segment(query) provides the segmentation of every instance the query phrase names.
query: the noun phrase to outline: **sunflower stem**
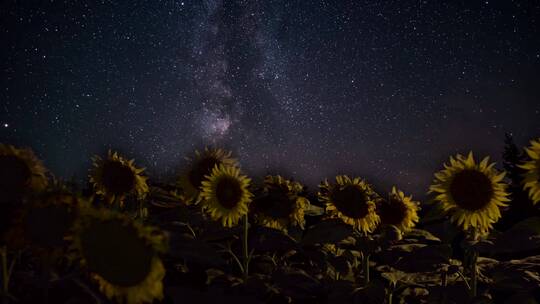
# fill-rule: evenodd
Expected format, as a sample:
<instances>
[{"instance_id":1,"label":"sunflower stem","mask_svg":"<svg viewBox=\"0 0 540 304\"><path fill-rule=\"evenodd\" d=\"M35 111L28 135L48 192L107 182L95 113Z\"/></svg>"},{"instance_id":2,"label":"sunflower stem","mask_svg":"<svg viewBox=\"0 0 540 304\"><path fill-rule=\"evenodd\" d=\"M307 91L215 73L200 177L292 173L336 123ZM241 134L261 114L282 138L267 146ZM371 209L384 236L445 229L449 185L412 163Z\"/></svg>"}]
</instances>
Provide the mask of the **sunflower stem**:
<instances>
[{"instance_id":1,"label":"sunflower stem","mask_svg":"<svg viewBox=\"0 0 540 304\"><path fill-rule=\"evenodd\" d=\"M223 250L223 252L226 252L230 254L233 258L239 267L240 270L243 275L244 271L244 263L240 261L240 260L238 257L231 248L229 243L227 246L222 246Z\"/></svg>"},{"instance_id":2,"label":"sunflower stem","mask_svg":"<svg viewBox=\"0 0 540 304\"><path fill-rule=\"evenodd\" d=\"M86 292L99 304L103 303L100 296L95 292L87 285L75 277L76 278L72 278L72 281L80 287Z\"/></svg>"},{"instance_id":3,"label":"sunflower stem","mask_svg":"<svg viewBox=\"0 0 540 304\"><path fill-rule=\"evenodd\" d=\"M45 304L48 302L49 292L49 288L51 275L51 271L53 264L53 260L52 262L53 257L49 254L45 254L42 258L41 263L41 275L40 273L41 282L43 290L42 291L42 296Z\"/></svg>"},{"instance_id":4,"label":"sunflower stem","mask_svg":"<svg viewBox=\"0 0 540 304\"><path fill-rule=\"evenodd\" d=\"M392 304L393 300L393 291L391 288L388 292L388 297L387 302L388 304Z\"/></svg>"},{"instance_id":5,"label":"sunflower stem","mask_svg":"<svg viewBox=\"0 0 540 304\"><path fill-rule=\"evenodd\" d=\"M248 240L248 224L249 226L248 218L248 214L246 213L244 217L244 230L243 245L244 261L243 274L244 278L244 282L247 282L249 266L249 261Z\"/></svg>"},{"instance_id":6,"label":"sunflower stem","mask_svg":"<svg viewBox=\"0 0 540 304\"><path fill-rule=\"evenodd\" d=\"M3 246L0 250L1 259L2 275L2 293L4 297L3 302L4 303L8 303L10 298L9 291L9 284L10 276L11 264L8 270L7 255L7 250L6 246Z\"/></svg>"},{"instance_id":7,"label":"sunflower stem","mask_svg":"<svg viewBox=\"0 0 540 304\"><path fill-rule=\"evenodd\" d=\"M117 196L114 196L111 206L111 209L115 211L119 211L121 210L120 206L120 202Z\"/></svg>"},{"instance_id":8,"label":"sunflower stem","mask_svg":"<svg viewBox=\"0 0 540 304\"><path fill-rule=\"evenodd\" d=\"M439 299L439 303L446 303L446 293L445 291L448 284L448 272L445 270L444 269L441 273L441 287L443 288Z\"/></svg>"},{"instance_id":9,"label":"sunflower stem","mask_svg":"<svg viewBox=\"0 0 540 304\"><path fill-rule=\"evenodd\" d=\"M242 273L246 272L245 271L244 268L244 263L241 262L231 249L229 252L235 260L237 263Z\"/></svg>"},{"instance_id":10,"label":"sunflower stem","mask_svg":"<svg viewBox=\"0 0 540 304\"><path fill-rule=\"evenodd\" d=\"M145 217L144 207L143 200L139 199L138 200L138 215L141 221L144 221Z\"/></svg>"},{"instance_id":11,"label":"sunflower stem","mask_svg":"<svg viewBox=\"0 0 540 304\"><path fill-rule=\"evenodd\" d=\"M369 260L370 256L369 254L365 254L362 260L363 271L364 277L364 285L365 287L369 284L370 280L370 279Z\"/></svg>"},{"instance_id":12,"label":"sunflower stem","mask_svg":"<svg viewBox=\"0 0 540 304\"><path fill-rule=\"evenodd\" d=\"M446 287L447 286L448 276L448 275L446 271L442 271L441 274L441 285L442 287Z\"/></svg>"},{"instance_id":13,"label":"sunflower stem","mask_svg":"<svg viewBox=\"0 0 540 304\"><path fill-rule=\"evenodd\" d=\"M463 280L466 285L466 286L468 290L471 290L471 287L466 277L459 271L457 273Z\"/></svg>"},{"instance_id":14,"label":"sunflower stem","mask_svg":"<svg viewBox=\"0 0 540 304\"><path fill-rule=\"evenodd\" d=\"M474 249L471 255L472 255L471 268L470 273L471 271L471 295L474 299L477 295L477 276L478 272L477 265L477 261L478 253Z\"/></svg>"}]
</instances>

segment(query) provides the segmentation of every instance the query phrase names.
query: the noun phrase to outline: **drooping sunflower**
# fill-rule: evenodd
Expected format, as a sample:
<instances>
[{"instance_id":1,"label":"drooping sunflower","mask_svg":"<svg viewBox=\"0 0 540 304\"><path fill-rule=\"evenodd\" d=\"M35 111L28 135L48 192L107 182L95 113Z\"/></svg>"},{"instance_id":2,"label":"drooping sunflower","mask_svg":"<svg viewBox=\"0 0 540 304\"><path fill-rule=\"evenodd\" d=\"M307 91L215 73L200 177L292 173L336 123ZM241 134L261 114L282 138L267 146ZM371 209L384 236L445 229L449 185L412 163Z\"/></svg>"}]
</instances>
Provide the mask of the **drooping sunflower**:
<instances>
[{"instance_id":1,"label":"drooping sunflower","mask_svg":"<svg viewBox=\"0 0 540 304\"><path fill-rule=\"evenodd\" d=\"M200 191L203 181L206 180L206 176L211 174L213 168L217 165L238 166L237 161L231 157L232 152L216 148L210 148L206 147L202 152L196 150L194 159L187 158L190 163L188 167L180 177L179 181L179 185L184 192L187 203L198 203L200 200Z\"/></svg>"},{"instance_id":2,"label":"drooping sunflower","mask_svg":"<svg viewBox=\"0 0 540 304\"><path fill-rule=\"evenodd\" d=\"M151 303L155 299L161 300L163 296L163 285L162 281L165 275L165 269L159 257L166 249L165 237L157 229L146 226L137 221L133 220L127 216L104 208L98 209L88 207L81 210L81 216L74 228L72 248L78 257L83 268L87 270L92 278L99 285L99 289L108 299L115 299L119 302L128 304Z\"/></svg>"},{"instance_id":3,"label":"drooping sunflower","mask_svg":"<svg viewBox=\"0 0 540 304\"><path fill-rule=\"evenodd\" d=\"M281 230L287 232L288 225L297 226L303 229L305 224L304 213L305 209L309 206L309 200L300 194L304 188L300 183L288 180L278 175L279 176L266 176L264 182L262 194L252 203L257 222L262 225L268 227Z\"/></svg>"},{"instance_id":4,"label":"drooping sunflower","mask_svg":"<svg viewBox=\"0 0 540 304\"><path fill-rule=\"evenodd\" d=\"M450 164L444 164L445 169L435 173L435 179L428 192L437 194L435 199L441 203L441 209L451 216L451 221L455 223L464 230L467 231L472 228L480 234L486 234L492 228L492 224L498 221L501 216L500 207L507 205L503 202L509 202L506 186L503 182L505 173L499 173L494 167L495 163L489 164L489 157L485 157L479 164L475 162L472 151L466 157L459 154L455 157L450 157Z\"/></svg>"},{"instance_id":5,"label":"drooping sunflower","mask_svg":"<svg viewBox=\"0 0 540 304\"><path fill-rule=\"evenodd\" d=\"M530 146L524 149L526 152L530 159L522 165L519 166L526 171L523 182L524 190L529 192L529 196L534 204L540 202L540 139L530 140Z\"/></svg>"},{"instance_id":6,"label":"drooping sunflower","mask_svg":"<svg viewBox=\"0 0 540 304\"><path fill-rule=\"evenodd\" d=\"M389 194L388 199L382 200L380 204L377 207L377 212L381 219L381 223L384 225L392 225L398 227L403 233L414 227L419 220L417 213L419 209L419 203L412 200L412 196L405 196L405 194L394 186Z\"/></svg>"},{"instance_id":7,"label":"drooping sunflower","mask_svg":"<svg viewBox=\"0 0 540 304\"><path fill-rule=\"evenodd\" d=\"M13 146L4 144L0 144L0 202L10 202L19 200L23 196L32 192L39 192L46 188L48 181L46 175L46 170L41 161L35 155L32 150L25 148L17 148Z\"/></svg>"},{"instance_id":8,"label":"drooping sunflower","mask_svg":"<svg viewBox=\"0 0 540 304\"><path fill-rule=\"evenodd\" d=\"M347 224L352 226L361 233L370 233L376 228L380 221L379 215L375 212L376 208L376 203L380 200L370 185L360 178L351 178L345 175L337 175L335 184L330 184L327 180L319 185L320 190L318 194L320 201L326 203L326 210L330 217L340 218Z\"/></svg>"},{"instance_id":9,"label":"drooping sunflower","mask_svg":"<svg viewBox=\"0 0 540 304\"><path fill-rule=\"evenodd\" d=\"M223 226L230 227L236 226L241 217L248 213L248 205L252 199L252 194L248 189L251 181L249 178L241 174L239 168L222 164L213 168L211 174L206 176L206 180L202 180L201 194L203 207L211 216L213 220L221 220Z\"/></svg>"},{"instance_id":10,"label":"drooping sunflower","mask_svg":"<svg viewBox=\"0 0 540 304\"><path fill-rule=\"evenodd\" d=\"M139 199L143 198L150 191L146 181L147 177L141 174L146 169L142 168L137 168L134 164L134 160L128 160L109 150L105 160L98 156L94 157L93 167L90 172L90 181L94 186L96 194L103 195L106 201L111 204L117 201L121 206L126 196L133 193Z\"/></svg>"}]
</instances>

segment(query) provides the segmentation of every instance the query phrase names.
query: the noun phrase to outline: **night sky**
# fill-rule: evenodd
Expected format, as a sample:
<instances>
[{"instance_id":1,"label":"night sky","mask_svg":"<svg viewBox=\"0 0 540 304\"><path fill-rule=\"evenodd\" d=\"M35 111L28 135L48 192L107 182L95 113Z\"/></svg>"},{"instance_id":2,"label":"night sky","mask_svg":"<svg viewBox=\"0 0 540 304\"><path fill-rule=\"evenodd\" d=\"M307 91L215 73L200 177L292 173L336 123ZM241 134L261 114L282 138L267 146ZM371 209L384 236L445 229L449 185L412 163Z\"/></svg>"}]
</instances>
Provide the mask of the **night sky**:
<instances>
[{"instance_id":1,"label":"night sky","mask_svg":"<svg viewBox=\"0 0 540 304\"><path fill-rule=\"evenodd\" d=\"M64 178L85 178L92 155L114 148L148 169L148 174L158 179L171 174L185 163L184 157L206 144L231 148L247 172L258 177L267 172L282 173L311 185L339 173L355 174L384 187L394 184L413 194L425 194L433 174L451 154L473 150L480 156L489 155L500 162L505 132L512 132L519 146L540 135L540 1L266 1L78 1L5 1L0 2L0 142L32 147L53 173Z\"/></svg>"}]
</instances>

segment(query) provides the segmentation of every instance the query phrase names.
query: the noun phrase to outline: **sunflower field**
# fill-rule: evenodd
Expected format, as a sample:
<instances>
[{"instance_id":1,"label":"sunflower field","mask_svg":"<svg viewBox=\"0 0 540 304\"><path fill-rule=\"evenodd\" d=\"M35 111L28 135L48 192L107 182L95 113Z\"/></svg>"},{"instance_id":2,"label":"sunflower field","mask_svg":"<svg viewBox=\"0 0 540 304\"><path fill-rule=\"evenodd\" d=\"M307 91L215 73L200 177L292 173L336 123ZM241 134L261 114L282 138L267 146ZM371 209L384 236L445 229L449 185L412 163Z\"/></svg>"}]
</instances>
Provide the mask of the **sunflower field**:
<instances>
[{"instance_id":1,"label":"sunflower field","mask_svg":"<svg viewBox=\"0 0 540 304\"><path fill-rule=\"evenodd\" d=\"M531 141L518 162L500 168L488 157L476 158L472 152L450 156L436 173L428 190L429 200L421 202L400 190L400 185L380 190L360 176L337 175L322 181L317 189L309 189L299 182L280 175L249 177L229 151L214 147L196 151L186 167L179 171L174 181L166 184L153 181L137 163L114 151L94 157L88 176L88 186L83 189L55 178L29 148L0 144L0 296L2 303L395 303L539 303L540 296L540 138Z\"/></svg>"}]
</instances>

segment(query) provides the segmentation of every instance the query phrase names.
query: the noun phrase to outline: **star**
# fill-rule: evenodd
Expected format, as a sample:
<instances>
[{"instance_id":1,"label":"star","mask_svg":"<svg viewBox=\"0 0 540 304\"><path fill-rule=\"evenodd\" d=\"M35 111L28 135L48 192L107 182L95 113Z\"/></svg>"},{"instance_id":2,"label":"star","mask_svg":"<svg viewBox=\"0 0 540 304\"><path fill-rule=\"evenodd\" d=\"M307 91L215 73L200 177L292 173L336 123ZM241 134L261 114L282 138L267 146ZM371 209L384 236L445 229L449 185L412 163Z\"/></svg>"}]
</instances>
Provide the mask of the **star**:
<instances>
[{"instance_id":1,"label":"star","mask_svg":"<svg viewBox=\"0 0 540 304\"><path fill-rule=\"evenodd\" d=\"M479 6L470 1L437 2L399 1L389 7L376 1L360 0L330 6L323 1L235 1L207 0L199 3L177 0L164 5L158 1L140 1L132 8L115 1L74 2L68 6L7 6L1 52L6 59L2 69L6 79L0 88L0 142L17 143L36 149L57 176L77 176L85 183L87 159L106 148L124 151L126 156L147 163L149 178L171 170L186 156L205 145L213 145L232 150L244 170L255 177L273 170L304 182L313 190L320 181L339 173L353 174L368 179L382 189L394 183L407 192L424 194L440 161L457 151L472 151L500 159L505 132L514 132L516 142L525 142L538 136L539 97L540 38L534 16L540 16L540 7L532 1L509 1L505 7L483 0ZM409 172L406 180L400 172ZM51 48L50 43L63 42Z\"/></svg>"}]
</instances>

